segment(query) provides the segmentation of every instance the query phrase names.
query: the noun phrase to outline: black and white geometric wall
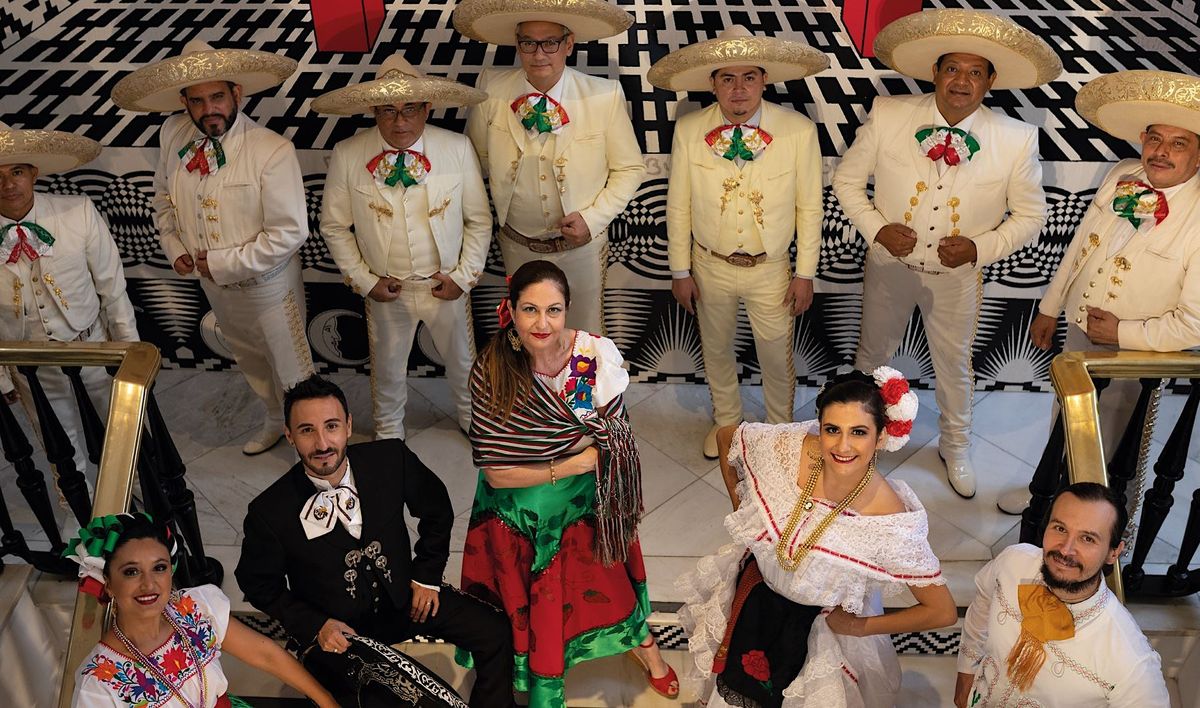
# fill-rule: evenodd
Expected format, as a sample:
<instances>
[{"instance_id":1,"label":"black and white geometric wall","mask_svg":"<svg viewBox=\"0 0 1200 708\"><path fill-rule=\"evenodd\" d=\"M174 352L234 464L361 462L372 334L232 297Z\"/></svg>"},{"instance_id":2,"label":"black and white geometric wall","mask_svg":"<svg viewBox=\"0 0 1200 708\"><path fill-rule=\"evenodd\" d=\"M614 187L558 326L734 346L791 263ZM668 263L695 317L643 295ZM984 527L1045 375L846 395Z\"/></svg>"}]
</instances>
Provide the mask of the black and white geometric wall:
<instances>
[{"instance_id":1,"label":"black and white geometric wall","mask_svg":"<svg viewBox=\"0 0 1200 708\"><path fill-rule=\"evenodd\" d=\"M121 249L142 334L161 348L167 366L219 368L233 365L197 282L174 276L157 242L149 206L160 116L124 113L108 100L112 85L127 71L177 53L188 40L275 52L298 60L301 68L280 89L249 98L242 110L295 142L305 177L312 234L303 251L310 339L322 370L363 370L367 356L361 301L343 286L316 227L328 150L366 124L360 119L323 117L307 110L311 97L371 77L382 59L398 51L421 69L473 84L482 66L515 66L514 51L468 41L451 28L452 3L435 0L389 0L383 29L371 53L355 54L316 51L308 0L35 0L0 4L0 119L17 127L68 130L96 139L107 147L98 160L74 172L44 180L41 190L89 195L106 218ZM574 65L582 71L621 80L649 171L634 201L613 225L605 315L608 334L620 344L638 381L703 381L696 324L672 299L666 262L665 199L674 118L709 102L703 94L680 96L654 89L644 80L647 67L673 49L710 37L728 24L741 24L758 33L801 39L830 55L832 68L813 78L770 88L766 98L804 112L818 124L826 178L877 95L912 94L929 88L859 56L841 23L841 2L834 0L713 0L703 3L666 0L616 0L636 18L627 35L577 47ZM1200 42L1196 0L926 0L925 7L973 7L1007 15L1047 40L1061 54L1065 71L1053 84L1033 90L995 92L988 105L1038 126L1051 217L1036 241L985 271L985 297L975 349L975 368L980 388L1044 388L1050 356L1031 347L1025 334L1031 314L1108 164L1136 154L1134 147L1093 130L1072 110L1076 90L1096 75L1129 68L1155 68L1197 74ZM797 376L812 384L853 357L859 325L863 244L826 187L820 268L815 306L797 322L794 344ZM493 310L503 286L498 249L494 245L488 274L473 296L477 342L495 329ZM919 317L915 314L895 362L909 376L931 384L932 368ZM748 326L743 320L735 340L744 379L755 381L758 373ZM411 363L417 373L439 373L438 356L429 337L422 334ZM436 112L432 122L460 131L465 114L455 109Z\"/></svg>"}]
</instances>

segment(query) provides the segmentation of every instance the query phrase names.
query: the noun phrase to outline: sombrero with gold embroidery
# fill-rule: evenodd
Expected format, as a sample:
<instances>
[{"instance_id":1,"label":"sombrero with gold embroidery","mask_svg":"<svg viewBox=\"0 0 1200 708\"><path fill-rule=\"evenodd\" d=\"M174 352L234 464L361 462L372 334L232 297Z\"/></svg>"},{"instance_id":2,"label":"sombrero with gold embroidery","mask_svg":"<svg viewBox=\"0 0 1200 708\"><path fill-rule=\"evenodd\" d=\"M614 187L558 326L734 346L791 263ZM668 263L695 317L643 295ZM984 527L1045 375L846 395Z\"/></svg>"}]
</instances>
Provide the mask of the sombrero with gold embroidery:
<instances>
[{"instance_id":1,"label":"sombrero with gold embroidery","mask_svg":"<svg viewBox=\"0 0 1200 708\"><path fill-rule=\"evenodd\" d=\"M1062 71L1061 59L1045 41L1008 18L973 10L945 9L923 11L897 19L882 29L875 38L874 49L877 58L895 71L920 80L933 81L933 65L941 55L952 53L965 53L980 56L992 63L997 75L992 89L1019 89L1039 86L1055 79Z\"/></svg>"},{"instance_id":2,"label":"sombrero with gold embroidery","mask_svg":"<svg viewBox=\"0 0 1200 708\"><path fill-rule=\"evenodd\" d=\"M121 79L113 88L111 97L114 103L127 110L139 112L172 112L181 109L180 91L189 86L215 81L228 81L241 85L244 97L280 84L296 70L298 65L295 60L270 52L240 49L216 49L201 40L192 40L185 45L181 54L138 69Z\"/></svg>"},{"instance_id":3,"label":"sombrero with gold embroidery","mask_svg":"<svg viewBox=\"0 0 1200 708\"><path fill-rule=\"evenodd\" d=\"M425 75L406 61L399 52L386 59L379 68L374 79L331 91L312 100L311 109L319 113L337 115L353 115L370 112L372 106L390 105L417 102L430 103L434 108L473 105L487 99L487 93L446 78Z\"/></svg>"},{"instance_id":4,"label":"sombrero with gold embroidery","mask_svg":"<svg viewBox=\"0 0 1200 708\"><path fill-rule=\"evenodd\" d=\"M29 164L37 168L40 176L72 170L96 158L103 148L97 141L63 131L14 129L0 121L0 165Z\"/></svg>"},{"instance_id":5,"label":"sombrero with gold embroidery","mask_svg":"<svg viewBox=\"0 0 1200 708\"><path fill-rule=\"evenodd\" d=\"M455 29L466 37L496 45L513 46L516 42L516 26L523 22L545 21L560 24L570 30L575 42L586 42L621 34L631 26L634 18L628 12L605 0L461 0L453 11L452 20Z\"/></svg>"},{"instance_id":6,"label":"sombrero with gold embroidery","mask_svg":"<svg viewBox=\"0 0 1200 708\"><path fill-rule=\"evenodd\" d=\"M734 26L724 30L714 39L704 41L675 50L652 65L646 79L656 87L674 91L702 91L711 89L710 75L717 69L738 66L755 66L764 69L770 82L784 82L809 76L828 68L830 63L827 55L802 42L772 37L754 35L744 27Z\"/></svg>"},{"instance_id":7,"label":"sombrero with gold embroidery","mask_svg":"<svg viewBox=\"0 0 1200 708\"><path fill-rule=\"evenodd\" d=\"M1101 76L1085 84L1077 94L1075 105L1078 113L1088 121L1111 135L1132 142L1138 142L1141 134L1148 125L1161 124L1189 130L1200 135L1200 77L1180 73L1151 70L1129 70Z\"/></svg>"}]
</instances>

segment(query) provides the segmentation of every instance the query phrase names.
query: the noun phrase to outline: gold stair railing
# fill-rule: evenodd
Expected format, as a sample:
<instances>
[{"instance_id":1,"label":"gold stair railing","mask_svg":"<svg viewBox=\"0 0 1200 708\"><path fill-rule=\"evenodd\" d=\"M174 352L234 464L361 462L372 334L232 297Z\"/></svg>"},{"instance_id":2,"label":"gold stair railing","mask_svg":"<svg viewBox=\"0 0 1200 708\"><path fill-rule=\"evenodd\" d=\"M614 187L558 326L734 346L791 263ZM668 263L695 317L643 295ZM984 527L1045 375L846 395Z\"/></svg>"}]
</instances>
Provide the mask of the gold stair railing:
<instances>
[{"instance_id":1,"label":"gold stair railing","mask_svg":"<svg viewBox=\"0 0 1200 708\"><path fill-rule=\"evenodd\" d=\"M1061 406L1065 430L1065 445L1070 482L1089 481L1109 485L1099 420L1097 391L1092 378L1123 379L1159 378L1164 379L1200 377L1200 354L1185 352L1164 353L1128 351L1106 352L1065 352L1055 357L1050 366L1050 376ZM1119 559L1108 579L1109 585L1121 600L1125 600Z\"/></svg>"},{"instance_id":2,"label":"gold stair railing","mask_svg":"<svg viewBox=\"0 0 1200 708\"><path fill-rule=\"evenodd\" d=\"M60 343L56 342L34 343L0 342L0 366L118 366L114 377L103 448L92 508L93 516L120 513L128 509L146 413L149 390L160 368L161 358L156 346L142 342ZM77 593L69 642L64 661L58 705L62 708L69 708L74 688L74 673L89 651L100 639L106 617L105 609L90 595Z\"/></svg>"}]
</instances>

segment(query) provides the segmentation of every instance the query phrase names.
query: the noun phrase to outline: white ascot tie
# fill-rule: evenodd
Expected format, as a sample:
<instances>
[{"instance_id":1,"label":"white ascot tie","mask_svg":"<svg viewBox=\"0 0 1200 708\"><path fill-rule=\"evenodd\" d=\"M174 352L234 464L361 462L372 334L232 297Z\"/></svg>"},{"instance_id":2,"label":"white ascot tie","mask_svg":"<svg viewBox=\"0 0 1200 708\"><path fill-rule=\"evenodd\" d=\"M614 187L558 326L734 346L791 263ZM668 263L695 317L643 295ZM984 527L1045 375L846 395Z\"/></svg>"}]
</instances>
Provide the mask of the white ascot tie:
<instances>
[{"instance_id":1,"label":"white ascot tie","mask_svg":"<svg viewBox=\"0 0 1200 708\"><path fill-rule=\"evenodd\" d=\"M300 518L304 532L309 540L319 537L332 531L336 523L340 521L354 539L360 538L362 523L361 510L358 496L352 488L342 485L333 488L316 492L307 502L301 511Z\"/></svg>"}]
</instances>

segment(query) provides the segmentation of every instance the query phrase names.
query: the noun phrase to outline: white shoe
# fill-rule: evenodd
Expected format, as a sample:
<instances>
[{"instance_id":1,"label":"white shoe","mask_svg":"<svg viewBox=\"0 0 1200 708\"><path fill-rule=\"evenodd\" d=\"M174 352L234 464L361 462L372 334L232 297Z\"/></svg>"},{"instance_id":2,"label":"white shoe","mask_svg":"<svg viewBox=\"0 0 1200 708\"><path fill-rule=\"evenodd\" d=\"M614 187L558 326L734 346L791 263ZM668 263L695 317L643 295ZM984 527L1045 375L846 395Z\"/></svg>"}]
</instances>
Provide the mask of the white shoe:
<instances>
[{"instance_id":1,"label":"white shoe","mask_svg":"<svg viewBox=\"0 0 1200 708\"><path fill-rule=\"evenodd\" d=\"M276 445L283 436L281 424L268 421L258 433L245 442L242 448L242 454L249 456L257 455L267 451Z\"/></svg>"},{"instance_id":2,"label":"white shoe","mask_svg":"<svg viewBox=\"0 0 1200 708\"><path fill-rule=\"evenodd\" d=\"M717 459L719 455L719 451L717 441L717 432L722 427L718 424L714 424L706 436L703 443L703 454L705 458L710 460Z\"/></svg>"},{"instance_id":3,"label":"white shoe","mask_svg":"<svg viewBox=\"0 0 1200 708\"><path fill-rule=\"evenodd\" d=\"M997 506L1001 512L1011 515L1020 516L1029 507L1031 500L1031 495L1027 487L1022 487L1003 493L997 500Z\"/></svg>"},{"instance_id":4,"label":"white shoe","mask_svg":"<svg viewBox=\"0 0 1200 708\"><path fill-rule=\"evenodd\" d=\"M975 474L967 454L952 455L948 461L939 450L938 456L946 466L947 478L954 492L965 499L970 499L974 497L976 492L976 483Z\"/></svg>"}]
</instances>

